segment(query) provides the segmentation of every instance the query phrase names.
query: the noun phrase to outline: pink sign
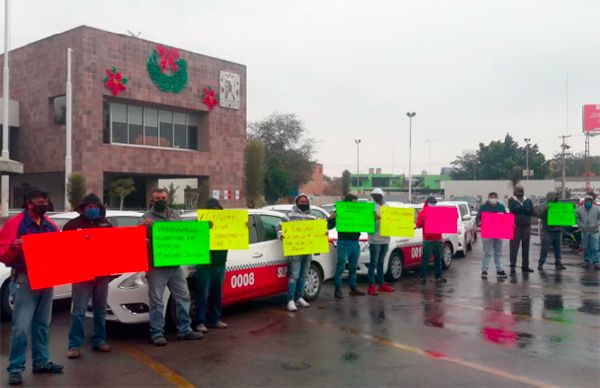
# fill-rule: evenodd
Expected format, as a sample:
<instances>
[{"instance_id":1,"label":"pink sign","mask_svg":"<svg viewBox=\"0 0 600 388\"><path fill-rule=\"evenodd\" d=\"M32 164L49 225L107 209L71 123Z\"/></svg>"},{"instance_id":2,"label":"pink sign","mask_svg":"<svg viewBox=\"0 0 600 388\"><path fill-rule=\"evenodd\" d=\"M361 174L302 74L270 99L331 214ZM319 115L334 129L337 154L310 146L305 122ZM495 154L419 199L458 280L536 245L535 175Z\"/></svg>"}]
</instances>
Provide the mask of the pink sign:
<instances>
[{"instance_id":1,"label":"pink sign","mask_svg":"<svg viewBox=\"0 0 600 388\"><path fill-rule=\"evenodd\" d=\"M600 133L600 105L583 105L583 129L584 133L596 133L596 132Z\"/></svg>"},{"instance_id":2,"label":"pink sign","mask_svg":"<svg viewBox=\"0 0 600 388\"><path fill-rule=\"evenodd\" d=\"M514 214L485 212L482 212L481 219L481 237L484 238L505 239L512 240L514 237Z\"/></svg>"},{"instance_id":3,"label":"pink sign","mask_svg":"<svg viewBox=\"0 0 600 388\"><path fill-rule=\"evenodd\" d=\"M433 234L439 233L458 234L458 212L456 207L430 206L425 209L426 211L424 233Z\"/></svg>"}]
</instances>

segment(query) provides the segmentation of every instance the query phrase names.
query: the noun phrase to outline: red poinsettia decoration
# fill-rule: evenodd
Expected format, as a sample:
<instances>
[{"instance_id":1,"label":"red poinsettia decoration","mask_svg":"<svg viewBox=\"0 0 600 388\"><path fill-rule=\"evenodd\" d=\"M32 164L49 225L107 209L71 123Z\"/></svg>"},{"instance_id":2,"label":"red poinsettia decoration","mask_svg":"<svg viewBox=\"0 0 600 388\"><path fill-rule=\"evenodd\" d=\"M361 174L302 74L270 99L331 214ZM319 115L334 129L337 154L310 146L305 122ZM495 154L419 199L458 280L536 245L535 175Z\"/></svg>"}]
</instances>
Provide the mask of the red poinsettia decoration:
<instances>
[{"instance_id":1,"label":"red poinsettia decoration","mask_svg":"<svg viewBox=\"0 0 600 388\"><path fill-rule=\"evenodd\" d=\"M126 85L129 80L121 74L123 73L117 71L115 67L111 67L111 69L106 69L106 75L103 80L104 86L110 90L114 96L118 96L119 93L127 89Z\"/></svg>"},{"instance_id":2,"label":"red poinsettia decoration","mask_svg":"<svg viewBox=\"0 0 600 388\"><path fill-rule=\"evenodd\" d=\"M169 48L161 45L157 45L156 48L160 60L159 63L161 70L164 73L167 69L174 73L178 71L177 61L180 57L180 54L177 48Z\"/></svg>"},{"instance_id":3,"label":"red poinsettia decoration","mask_svg":"<svg viewBox=\"0 0 600 388\"><path fill-rule=\"evenodd\" d=\"M214 89L213 89L209 86L210 87L203 88L203 94L199 97L202 99L202 103L206 105L210 111L211 110L218 104L218 102L219 96L218 95Z\"/></svg>"}]
</instances>

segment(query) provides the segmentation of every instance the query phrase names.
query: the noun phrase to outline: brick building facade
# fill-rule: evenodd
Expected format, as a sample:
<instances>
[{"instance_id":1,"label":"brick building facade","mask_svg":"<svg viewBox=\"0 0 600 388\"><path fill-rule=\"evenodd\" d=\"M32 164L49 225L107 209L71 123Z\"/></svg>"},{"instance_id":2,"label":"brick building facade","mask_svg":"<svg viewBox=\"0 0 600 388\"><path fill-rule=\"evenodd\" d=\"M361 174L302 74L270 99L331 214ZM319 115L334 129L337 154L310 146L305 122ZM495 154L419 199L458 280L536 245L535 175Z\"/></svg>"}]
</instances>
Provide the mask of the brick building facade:
<instances>
[{"instance_id":1,"label":"brick building facade","mask_svg":"<svg viewBox=\"0 0 600 388\"><path fill-rule=\"evenodd\" d=\"M201 202L217 191L235 192L243 188L243 154L246 136L246 66L182 50L166 50L177 54L187 63L187 84L180 93L161 91L150 77L149 57L163 46L141 39L82 26L10 51L10 98L20 102L20 127L11 142L16 150L10 157L24 164L24 176L11 177L11 207L20 207L20 195L27 189L36 188L49 191L57 209L63 209L65 158L64 98L66 87L66 67L67 47L72 48L72 171L81 172L86 178L88 191L102 194L106 202L114 202L110 197L110 182L119 178L134 177L137 189L126 201L126 207L144 207L150 191L157 186L159 178L196 178ZM104 84L103 79L113 66L128 79L126 89L115 96ZM220 93L220 103L211 110L202 101L203 90L208 86ZM183 68L169 68L168 58L163 72L167 78ZM235 196L224 203L229 207L243 205Z\"/></svg>"}]
</instances>

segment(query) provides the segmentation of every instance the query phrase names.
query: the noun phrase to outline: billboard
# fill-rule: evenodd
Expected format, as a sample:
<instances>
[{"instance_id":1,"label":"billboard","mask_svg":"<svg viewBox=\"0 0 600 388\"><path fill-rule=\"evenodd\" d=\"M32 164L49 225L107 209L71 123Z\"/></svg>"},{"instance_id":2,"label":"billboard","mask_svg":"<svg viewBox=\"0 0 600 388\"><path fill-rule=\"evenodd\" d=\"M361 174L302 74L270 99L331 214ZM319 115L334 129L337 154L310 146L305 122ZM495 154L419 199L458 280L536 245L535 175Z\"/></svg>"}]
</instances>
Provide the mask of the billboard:
<instances>
[{"instance_id":1,"label":"billboard","mask_svg":"<svg viewBox=\"0 0 600 388\"><path fill-rule=\"evenodd\" d=\"M591 134L600 133L600 104L596 105L583 105L583 129L584 133L589 133Z\"/></svg>"}]
</instances>

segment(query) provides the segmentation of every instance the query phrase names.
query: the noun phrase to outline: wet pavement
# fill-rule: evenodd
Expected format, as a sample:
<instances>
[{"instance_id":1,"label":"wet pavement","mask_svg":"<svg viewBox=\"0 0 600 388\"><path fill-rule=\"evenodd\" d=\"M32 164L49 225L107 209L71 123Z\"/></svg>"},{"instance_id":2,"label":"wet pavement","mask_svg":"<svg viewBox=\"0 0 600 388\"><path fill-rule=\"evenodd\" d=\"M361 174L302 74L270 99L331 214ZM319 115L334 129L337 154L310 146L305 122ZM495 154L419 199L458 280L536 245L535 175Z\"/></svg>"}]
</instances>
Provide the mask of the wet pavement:
<instances>
[{"instance_id":1,"label":"wet pavement","mask_svg":"<svg viewBox=\"0 0 600 388\"><path fill-rule=\"evenodd\" d=\"M294 313L284 311L285 297L277 297L245 304L225 311L229 329L209 332L203 340L194 342L178 342L172 333L167 347L157 348L147 342L148 325L128 326L110 323L109 334L114 350L107 354L94 353L87 344L80 360L67 360L65 356L69 315L68 304L59 303L55 306L50 344L52 360L65 365L64 374L56 376L31 375L29 362L24 377L27 386L110 386L114 387L155 386L432 386L490 387L497 386L542 386L597 387L600 380L600 310L599 287L600 271L586 271L580 267L581 257L565 251L563 262L568 270L557 272L552 264L546 264L546 271L525 275L519 272L505 280L497 280L493 267L487 280L480 279L481 245L480 240L466 258L455 259L446 274L447 284L435 284L432 280L423 286L416 275L408 274L395 285L396 293L374 296L333 298L333 286L330 281L325 284L320 296L310 308ZM5 369L8 351L9 325L3 323L0 328L1 385L6 385ZM537 263L540 246L532 245L532 262Z\"/></svg>"}]
</instances>

